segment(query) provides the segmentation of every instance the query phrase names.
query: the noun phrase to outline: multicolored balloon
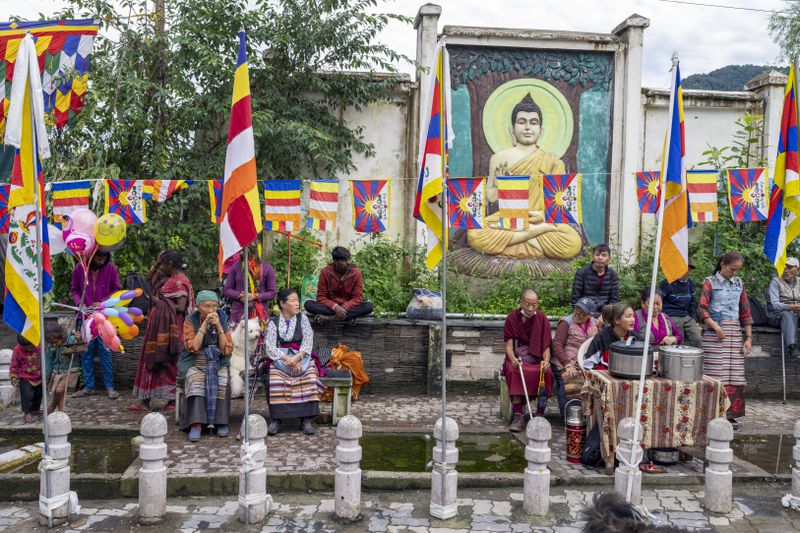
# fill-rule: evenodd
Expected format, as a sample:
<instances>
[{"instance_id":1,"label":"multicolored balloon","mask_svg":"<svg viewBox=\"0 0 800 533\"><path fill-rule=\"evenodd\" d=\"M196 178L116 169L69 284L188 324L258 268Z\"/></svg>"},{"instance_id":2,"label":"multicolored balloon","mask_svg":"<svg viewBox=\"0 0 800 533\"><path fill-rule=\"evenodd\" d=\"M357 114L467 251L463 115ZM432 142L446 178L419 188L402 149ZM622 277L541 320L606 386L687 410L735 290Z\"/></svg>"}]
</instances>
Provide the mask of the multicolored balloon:
<instances>
[{"instance_id":1,"label":"multicolored balloon","mask_svg":"<svg viewBox=\"0 0 800 533\"><path fill-rule=\"evenodd\" d=\"M133 299L143 294L142 288L133 290L121 290L114 293L106 300L100 304L95 315L99 315L103 317L98 321L107 323L115 332L118 337L124 340L131 340L139 334L139 328L135 324L144 320L144 315L141 309L134 307L127 307ZM110 349L112 347L107 344Z\"/></svg>"}]
</instances>

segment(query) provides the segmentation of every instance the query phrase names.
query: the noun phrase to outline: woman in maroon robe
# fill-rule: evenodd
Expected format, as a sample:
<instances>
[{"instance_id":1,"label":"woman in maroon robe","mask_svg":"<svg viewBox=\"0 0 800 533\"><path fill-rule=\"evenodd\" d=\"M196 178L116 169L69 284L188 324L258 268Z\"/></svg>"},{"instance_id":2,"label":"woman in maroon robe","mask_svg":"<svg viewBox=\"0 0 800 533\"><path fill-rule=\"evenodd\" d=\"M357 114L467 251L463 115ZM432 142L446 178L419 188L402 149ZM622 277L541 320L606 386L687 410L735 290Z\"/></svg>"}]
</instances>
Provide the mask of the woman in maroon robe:
<instances>
[{"instance_id":1,"label":"woman in maroon robe","mask_svg":"<svg viewBox=\"0 0 800 533\"><path fill-rule=\"evenodd\" d=\"M518 433L524 429L523 403L525 400L525 387L527 387L528 396L535 399L538 395L540 372L544 371L544 379L547 397L551 396L553 377L550 367L551 347L551 331L549 322L545 314L538 311L539 302L537 294L531 289L524 289L520 299L520 307L507 316L504 328L504 337L506 357L502 370L509 390L514 416L509 429ZM536 416L543 416L545 403L543 401L536 409ZM525 378L525 386L523 387L520 365Z\"/></svg>"}]
</instances>

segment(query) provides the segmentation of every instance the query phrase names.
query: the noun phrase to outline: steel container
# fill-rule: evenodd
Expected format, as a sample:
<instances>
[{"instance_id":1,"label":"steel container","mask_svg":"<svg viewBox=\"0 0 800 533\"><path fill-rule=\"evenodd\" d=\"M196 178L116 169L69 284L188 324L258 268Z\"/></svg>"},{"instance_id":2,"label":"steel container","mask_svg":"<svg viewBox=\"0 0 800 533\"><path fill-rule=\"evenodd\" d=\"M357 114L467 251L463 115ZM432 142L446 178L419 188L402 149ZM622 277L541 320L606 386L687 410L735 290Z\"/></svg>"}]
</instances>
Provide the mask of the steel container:
<instances>
[{"instance_id":1,"label":"steel container","mask_svg":"<svg viewBox=\"0 0 800 533\"><path fill-rule=\"evenodd\" d=\"M659 349L659 374L663 377L671 380L685 382L693 382L701 380L703 376L703 350L699 348L690 346L679 345L677 346L661 346Z\"/></svg>"},{"instance_id":2,"label":"steel container","mask_svg":"<svg viewBox=\"0 0 800 533\"><path fill-rule=\"evenodd\" d=\"M629 379L638 379L640 376L644 343L639 341L632 342L628 344L624 341L617 341L612 344L610 348L609 361L609 371L611 375L618 377ZM645 376L647 378L652 374L654 353L656 349L654 346L650 346L647 357Z\"/></svg>"}]
</instances>

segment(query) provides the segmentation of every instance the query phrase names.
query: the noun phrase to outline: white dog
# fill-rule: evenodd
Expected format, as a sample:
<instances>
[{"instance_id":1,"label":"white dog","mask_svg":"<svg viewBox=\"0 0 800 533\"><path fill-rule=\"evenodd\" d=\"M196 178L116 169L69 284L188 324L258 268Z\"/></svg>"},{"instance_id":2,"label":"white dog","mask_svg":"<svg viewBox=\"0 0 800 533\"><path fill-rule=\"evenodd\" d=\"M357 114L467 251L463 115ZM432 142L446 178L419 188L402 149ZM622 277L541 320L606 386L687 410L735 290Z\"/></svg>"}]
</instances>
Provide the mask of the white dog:
<instances>
[{"instance_id":1,"label":"white dog","mask_svg":"<svg viewBox=\"0 0 800 533\"><path fill-rule=\"evenodd\" d=\"M238 324L232 333L233 349L230 364L230 376L231 398L244 397L244 381L242 376L245 366L244 341L246 329L248 334L247 345L248 357L255 352L260 332L260 326L258 318L254 318L247 321L247 328L243 327L244 321Z\"/></svg>"}]
</instances>

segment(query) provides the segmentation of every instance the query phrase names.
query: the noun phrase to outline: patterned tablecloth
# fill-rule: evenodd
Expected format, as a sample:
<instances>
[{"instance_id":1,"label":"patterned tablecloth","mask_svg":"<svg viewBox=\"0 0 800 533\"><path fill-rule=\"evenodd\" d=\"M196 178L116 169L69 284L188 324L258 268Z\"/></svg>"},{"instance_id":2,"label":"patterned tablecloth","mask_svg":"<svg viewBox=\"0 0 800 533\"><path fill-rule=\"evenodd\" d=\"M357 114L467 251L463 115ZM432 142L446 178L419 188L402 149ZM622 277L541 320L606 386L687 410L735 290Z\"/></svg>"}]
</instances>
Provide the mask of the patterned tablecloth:
<instances>
[{"instance_id":1,"label":"patterned tablecloth","mask_svg":"<svg viewBox=\"0 0 800 533\"><path fill-rule=\"evenodd\" d=\"M730 404L723 383L705 375L702 380L695 382L679 382L660 377L652 377L646 380L640 418L644 431L641 441L645 448L692 446L705 446L708 423L715 418L724 416ZM620 420L633 415L638 392L639 381L613 377L606 371L589 371L581 393L585 415L600 418L601 452L604 459L610 459L614 454L617 442L617 427Z\"/></svg>"}]
</instances>

